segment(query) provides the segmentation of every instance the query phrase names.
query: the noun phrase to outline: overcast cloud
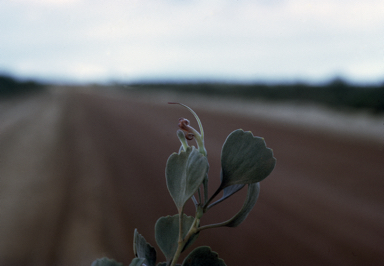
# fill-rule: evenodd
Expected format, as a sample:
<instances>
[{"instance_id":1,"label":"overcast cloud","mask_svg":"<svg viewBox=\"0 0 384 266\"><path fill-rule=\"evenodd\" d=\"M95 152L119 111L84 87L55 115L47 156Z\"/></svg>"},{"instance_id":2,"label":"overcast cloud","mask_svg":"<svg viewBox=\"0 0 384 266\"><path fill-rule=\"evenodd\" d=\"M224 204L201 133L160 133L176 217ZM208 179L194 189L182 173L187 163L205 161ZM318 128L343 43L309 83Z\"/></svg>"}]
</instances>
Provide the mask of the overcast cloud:
<instances>
[{"instance_id":1,"label":"overcast cloud","mask_svg":"<svg viewBox=\"0 0 384 266\"><path fill-rule=\"evenodd\" d=\"M384 80L384 1L380 0L242 0L193 1L183 0L164 1L126 0L1 0L0 8L0 71L22 76L53 79L82 81L135 80L145 78L166 78L233 80L243 81L256 80L278 81L285 80L323 81L338 76L359 82L375 82Z\"/></svg>"}]
</instances>

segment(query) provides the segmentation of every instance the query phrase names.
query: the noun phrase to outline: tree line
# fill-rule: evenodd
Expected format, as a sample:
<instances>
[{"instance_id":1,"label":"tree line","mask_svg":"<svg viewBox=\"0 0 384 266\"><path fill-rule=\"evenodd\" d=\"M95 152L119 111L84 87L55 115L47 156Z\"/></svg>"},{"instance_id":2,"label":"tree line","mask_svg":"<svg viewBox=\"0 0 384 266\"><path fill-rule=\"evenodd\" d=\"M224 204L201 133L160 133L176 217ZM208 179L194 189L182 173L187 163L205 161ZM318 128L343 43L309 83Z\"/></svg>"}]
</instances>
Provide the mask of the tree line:
<instances>
[{"instance_id":1,"label":"tree line","mask_svg":"<svg viewBox=\"0 0 384 266\"><path fill-rule=\"evenodd\" d=\"M23 81L17 80L17 79L10 76L4 75L0 75L0 97L8 97L16 95L23 93L32 92L43 89L44 87L43 85L37 82L29 80L27 81Z\"/></svg>"},{"instance_id":2,"label":"tree line","mask_svg":"<svg viewBox=\"0 0 384 266\"><path fill-rule=\"evenodd\" d=\"M273 101L287 101L313 103L325 105L335 108L367 109L374 113L384 113L384 83L380 85L356 85L350 84L340 79L336 79L326 84L320 85L312 85L303 83L285 84L270 84L262 83L246 84L224 83L135 83L127 85L129 88L143 90L172 91L180 93L187 93L235 98L255 99Z\"/></svg>"}]
</instances>

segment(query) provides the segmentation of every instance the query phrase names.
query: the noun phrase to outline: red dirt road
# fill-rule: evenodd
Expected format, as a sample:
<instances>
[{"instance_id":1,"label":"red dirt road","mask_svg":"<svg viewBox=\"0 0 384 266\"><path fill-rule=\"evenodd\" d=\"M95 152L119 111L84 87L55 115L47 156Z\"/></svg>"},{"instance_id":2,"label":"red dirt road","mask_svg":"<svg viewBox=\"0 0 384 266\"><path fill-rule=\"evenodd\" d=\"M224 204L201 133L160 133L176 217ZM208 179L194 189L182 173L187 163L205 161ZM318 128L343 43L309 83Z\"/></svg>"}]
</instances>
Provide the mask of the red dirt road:
<instances>
[{"instance_id":1,"label":"red dirt road","mask_svg":"<svg viewBox=\"0 0 384 266\"><path fill-rule=\"evenodd\" d=\"M161 102L157 104L143 101L124 93L96 93L87 91L59 90L0 104L0 265L90 265L94 259L105 256L112 257L128 265L133 256L132 247L133 232L135 228L155 247L154 224L159 217L176 214L176 209L165 185L164 169L168 156L180 148L176 134L178 117L186 117L197 127L193 117L183 108ZM294 127L238 115L226 115L195 108L204 125L210 168L210 194L219 183L221 145L229 133L238 128L249 130L265 139L277 159L276 168L268 178L261 182L261 194L253 211L239 228L222 228L203 231L194 246L209 245L229 265L384 265L384 153L382 144L362 141L354 141ZM242 204L244 192L216 206L201 223L219 222L232 216ZM193 108L195 104L187 99L183 102ZM158 256L163 259L159 249Z\"/></svg>"}]
</instances>

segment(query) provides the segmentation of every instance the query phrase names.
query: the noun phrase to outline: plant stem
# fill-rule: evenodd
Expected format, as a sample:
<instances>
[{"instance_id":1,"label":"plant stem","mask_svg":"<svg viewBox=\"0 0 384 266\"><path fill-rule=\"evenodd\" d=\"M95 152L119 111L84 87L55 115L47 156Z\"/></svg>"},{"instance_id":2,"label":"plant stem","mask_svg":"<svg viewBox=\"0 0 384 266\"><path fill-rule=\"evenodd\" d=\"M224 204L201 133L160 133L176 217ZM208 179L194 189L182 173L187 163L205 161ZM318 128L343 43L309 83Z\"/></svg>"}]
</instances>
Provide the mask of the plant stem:
<instances>
[{"instance_id":1,"label":"plant stem","mask_svg":"<svg viewBox=\"0 0 384 266\"><path fill-rule=\"evenodd\" d=\"M182 218L181 219L183 213L181 209L179 216L179 234L178 247L175 253L170 266L175 266L180 255L189 239L195 234L198 232L198 226L202 213L202 211L200 211L201 206L198 206L198 210L196 214L195 218L188 232L184 238L183 237L183 232L182 227L183 223Z\"/></svg>"},{"instance_id":2,"label":"plant stem","mask_svg":"<svg viewBox=\"0 0 384 266\"><path fill-rule=\"evenodd\" d=\"M185 241L182 241L178 243L178 247L172 260L172 262L170 266L175 266L179 257L181 253L185 243L182 243Z\"/></svg>"},{"instance_id":3,"label":"plant stem","mask_svg":"<svg viewBox=\"0 0 384 266\"><path fill-rule=\"evenodd\" d=\"M178 247L176 251L172 260L171 266L175 266L178 259L184 246L183 242L183 209L182 207L179 211L179 232L178 243Z\"/></svg>"},{"instance_id":4,"label":"plant stem","mask_svg":"<svg viewBox=\"0 0 384 266\"><path fill-rule=\"evenodd\" d=\"M183 208L181 208L179 212L179 236L178 240L179 242L183 240Z\"/></svg>"},{"instance_id":5,"label":"plant stem","mask_svg":"<svg viewBox=\"0 0 384 266\"><path fill-rule=\"evenodd\" d=\"M216 228L224 226L229 223L227 222L229 221L225 221L225 222L213 224L211 224L203 226L197 228L197 232L199 232L206 229Z\"/></svg>"}]
</instances>

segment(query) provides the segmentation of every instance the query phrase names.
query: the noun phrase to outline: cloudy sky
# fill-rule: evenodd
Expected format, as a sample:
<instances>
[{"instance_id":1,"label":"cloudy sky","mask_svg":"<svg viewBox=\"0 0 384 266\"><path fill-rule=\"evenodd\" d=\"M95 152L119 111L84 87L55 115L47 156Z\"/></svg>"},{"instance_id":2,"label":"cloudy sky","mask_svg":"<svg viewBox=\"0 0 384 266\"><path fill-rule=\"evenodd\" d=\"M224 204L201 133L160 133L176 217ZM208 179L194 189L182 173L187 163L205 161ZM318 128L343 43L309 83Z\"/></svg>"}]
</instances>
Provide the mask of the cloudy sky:
<instances>
[{"instance_id":1,"label":"cloudy sky","mask_svg":"<svg viewBox=\"0 0 384 266\"><path fill-rule=\"evenodd\" d=\"M355 82L384 82L384 0L203 0L199 1L183 0L0 0L0 72L24 77L76 82L131 81L142 79L189 79L235 81L300 81L319 82L337 77L342 77Z\"/></svg>"}]
</instances>

